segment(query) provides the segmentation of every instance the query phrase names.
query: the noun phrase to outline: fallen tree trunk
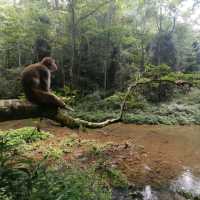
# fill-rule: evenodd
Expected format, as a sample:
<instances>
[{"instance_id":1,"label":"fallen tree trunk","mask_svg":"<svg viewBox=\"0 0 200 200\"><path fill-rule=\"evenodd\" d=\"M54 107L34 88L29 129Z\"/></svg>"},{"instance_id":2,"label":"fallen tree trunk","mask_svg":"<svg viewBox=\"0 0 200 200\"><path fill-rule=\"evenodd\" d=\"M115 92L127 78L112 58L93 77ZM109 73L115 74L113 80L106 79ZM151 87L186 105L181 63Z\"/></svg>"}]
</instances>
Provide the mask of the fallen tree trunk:
<instances>
[{"instance_id":1,"label":"fallen tree trunk","mask_svg":"<svg viewBox=\"0 0 200 200\"><path fill-rule=\"evenodd\" d=\"M11 99L13 100L0 100L0 122L11 120L23 119L32 118L38 118L36 117L42 118L46 118L51 119L61 124L70 128L77 128L83 126L83 127L94 128L101 128L110 124L121 121L120 120L120 118L114 119L110 119L103 122L97 123L86 121L78 118L74 118L70 116L67 110L61 109L52 109L48 107L48 108L43 107L32 104L26 101L15 99Z\"/></svg>"}]
</instances>

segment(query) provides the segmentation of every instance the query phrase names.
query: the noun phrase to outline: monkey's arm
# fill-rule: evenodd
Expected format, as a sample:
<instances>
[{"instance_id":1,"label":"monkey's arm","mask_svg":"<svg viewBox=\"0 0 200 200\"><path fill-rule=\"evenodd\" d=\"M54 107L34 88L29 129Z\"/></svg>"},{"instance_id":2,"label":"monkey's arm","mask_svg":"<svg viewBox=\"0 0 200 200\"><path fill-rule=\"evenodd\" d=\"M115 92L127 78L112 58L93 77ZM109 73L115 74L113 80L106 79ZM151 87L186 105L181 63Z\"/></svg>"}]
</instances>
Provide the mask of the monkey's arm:
<instances>
[{"instance_id":1,"label":"monkey's arm","mask_svg":"<svg viewBox=\"0 0 200 200\"><path fill-rule=\"evenodd\" d=\"M51 79L49 71L45 70L40 70L40 89L47 92L50 90L50 81L51 83L50 79Z\"/></svg>"}]
</instances>

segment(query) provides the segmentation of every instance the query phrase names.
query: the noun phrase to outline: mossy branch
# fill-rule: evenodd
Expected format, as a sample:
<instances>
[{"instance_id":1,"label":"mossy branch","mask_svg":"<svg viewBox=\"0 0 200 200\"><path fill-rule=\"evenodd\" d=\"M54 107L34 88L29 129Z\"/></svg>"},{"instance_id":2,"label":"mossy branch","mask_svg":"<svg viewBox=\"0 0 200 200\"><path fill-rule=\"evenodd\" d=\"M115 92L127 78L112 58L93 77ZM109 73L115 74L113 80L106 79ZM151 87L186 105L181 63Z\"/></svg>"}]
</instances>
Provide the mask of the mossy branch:
<instances>
[{"instance_id":1,"label":"mossy branch","mask_svg":"<svg viewBox=\"0 0 200 200\"><path fill-rule=\"evenodd\" d=\"M46 118L51 119L65 126L72 128L77 128L83 126L83 127L94 128L101 128L108 125L119 121L119 119L111 119L98 123L91 122L77 118L73 118L67 111L68 110L60 109L55 109L42 107L35 105L23 100L13 99L11 100L0 100L0 122L4 121L21 119L34 118L40 117L41 118Z\"/></svg>"}]
</instances>

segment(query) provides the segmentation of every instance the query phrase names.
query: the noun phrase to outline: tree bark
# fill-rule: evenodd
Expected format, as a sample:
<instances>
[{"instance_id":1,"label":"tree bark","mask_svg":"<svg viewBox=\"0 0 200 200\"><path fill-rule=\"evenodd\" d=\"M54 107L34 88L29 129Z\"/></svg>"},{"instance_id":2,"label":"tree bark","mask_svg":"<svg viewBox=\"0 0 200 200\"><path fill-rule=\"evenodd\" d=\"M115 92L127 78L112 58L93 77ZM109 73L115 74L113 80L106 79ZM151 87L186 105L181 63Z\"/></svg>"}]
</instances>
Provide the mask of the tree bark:
<instances>
[{"instance_id":1,"label":"tree bark","mask_svg":"<svg viewBox=\"0 0 200 200\"><path fill-rule=\"evenodd\" d=\"M114 119L110 119L103 122L97 123L86 121L78 118L74 118L70 116L67 110L61 109L54 109L42 107L35 105L23 100L13 99L11 100L0 100L0 122L11 120L34 118L40 117L41 118L47 118L55 121L59 123L64 126L66 126L70 128L78 128L84 126L82 127L95 128L101 128L113 123L118 122L121 120L118 118Z\"/></svg>"}]
</instances>

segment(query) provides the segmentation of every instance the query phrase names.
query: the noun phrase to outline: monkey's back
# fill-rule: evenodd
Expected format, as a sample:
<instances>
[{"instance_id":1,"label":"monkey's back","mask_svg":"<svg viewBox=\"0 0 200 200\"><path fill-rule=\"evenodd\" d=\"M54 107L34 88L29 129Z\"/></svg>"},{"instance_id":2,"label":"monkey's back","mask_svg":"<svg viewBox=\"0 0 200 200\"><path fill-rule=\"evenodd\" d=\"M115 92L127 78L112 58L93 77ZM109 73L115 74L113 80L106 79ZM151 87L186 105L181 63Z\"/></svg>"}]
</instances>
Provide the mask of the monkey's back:
<instances>
[{"instance_id":1,"label":"monkey's back","mask_svg":"<svg viewBox=\"0 0 200 200\"><path fill-rule=\"evenodd\" d=\"M21 78L23 88L26 96L28 99L29 100L33 102L34 100L33 93L33 89L36 89L40 87L40 71L44 69L46 67L40 64L40 65L37 63L28 66L24 69L21 75L22 79Z\"/></svg>"},{"instance_id":2,"label":"monkey's back","mask_svg":"<svg viewBox=\"0 0 200 200\"><path fill-rule=\"evenodd\" d=\"M57 67L54 60L50 58L50 63L43 62L45 61L49 61L49 58L44 58L44 61L30 65L24 69L21 75L22 77L22 83L24 90L26 96L28 100L35 104L45 106L58 108L57 107L65 108L65 103L56 96L49 91L50 87L50 83L51 73L57 69Z\"/></svg>"}]
</instances>

